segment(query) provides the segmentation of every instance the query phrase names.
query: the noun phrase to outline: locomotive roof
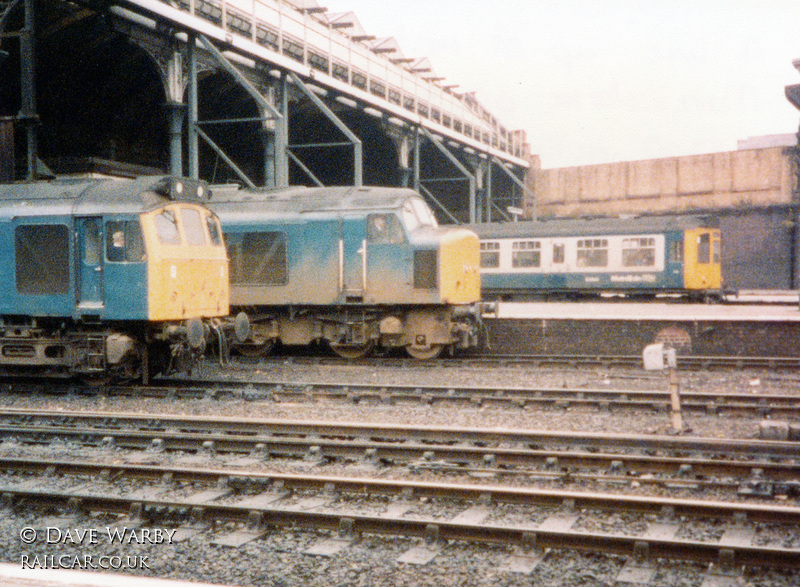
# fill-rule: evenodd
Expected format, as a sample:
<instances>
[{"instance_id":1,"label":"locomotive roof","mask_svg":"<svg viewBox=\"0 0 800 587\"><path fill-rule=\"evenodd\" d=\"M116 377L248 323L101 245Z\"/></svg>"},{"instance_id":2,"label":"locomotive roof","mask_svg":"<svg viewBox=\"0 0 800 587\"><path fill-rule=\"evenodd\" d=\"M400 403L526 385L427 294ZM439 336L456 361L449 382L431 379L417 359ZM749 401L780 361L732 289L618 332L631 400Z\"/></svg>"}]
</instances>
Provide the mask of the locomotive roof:
<instances>
[{"instance_id":1,"label":"locomotive roof","mask_svg":"<svg viewBox=\"0 0 800 587\"><path fill-rule=\"evenodd\" d=\"M306 187L300 186L272 189L244 189L237 186L213 186L213 195L208 205L218 213L235 212L246 214L258 212L267 213L292 214L335 211L347 211L394 208L399 207L409 197L421 197L414 191L407 188L372 187Z\"/></svg>"},{"instance_id":2,"label":"locomotive roof","mask_svg":"<svg viewBox=\"0 0 800 587\"><path fill-rule=\"evenodd\" d=\"M144 176L133 179L62 178L54 180L6 184L0 184L0 214L5 216L56 215L122 213L137 214L172 201L200 201L196 190L202 183L169 176ZM207 194L207 188L203 187L203 195Z\"/></svg>"},{"instance_id":3,"label":"locomotive roof","mask_svg":"<svg viewBox=\"0 0 800 587\"><path fill-rule=\"evenodd\" d=\"M654 233L668 231L684 230L694 228L718 228L718 221L712 217L697 215L683 215L681 216L658 216L627 218L565 219L496 223L469 224L465 226L479 235L480 238L517 238L559 236L599 236L621 234Z\"/></svg>"}]
</instances>

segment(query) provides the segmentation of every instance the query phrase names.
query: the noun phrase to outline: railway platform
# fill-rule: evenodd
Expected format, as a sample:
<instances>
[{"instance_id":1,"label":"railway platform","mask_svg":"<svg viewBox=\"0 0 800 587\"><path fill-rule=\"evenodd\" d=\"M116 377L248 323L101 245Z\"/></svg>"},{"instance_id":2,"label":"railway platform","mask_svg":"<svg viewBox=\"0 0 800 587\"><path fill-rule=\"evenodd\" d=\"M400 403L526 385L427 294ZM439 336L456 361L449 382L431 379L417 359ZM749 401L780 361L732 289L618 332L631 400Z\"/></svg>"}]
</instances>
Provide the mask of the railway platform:
<instances>
[{"instance_id":1,"label":"railway platform","mask_svg":"<svg viewBox=\"0 0 800 587\"><path fill-rule=\"evenodd\" d=\"M497 352L573 355L600 354L637 355L649 344L662 342L675 347L679 354L707 356L762 357L800 357L800 308L792 304L723 304L645 303L604 301L600 302L564 302L498 303L494 313L485 317L493 350ZM513 348L504 348L508 344L513 344Z\"/></svg>"},{"instance_id":2,"label":"railway platform","mask_svg":"<svg viewBox=\"0 0 800 587\"><path fill-rule=\"evenodd\" d=\"M18 564L0 563L0 587L223 587L218 585L177 580L169 580L120 574L91 572L85 571L42 569L24 569Z\"/></svg>"}]
</instances>

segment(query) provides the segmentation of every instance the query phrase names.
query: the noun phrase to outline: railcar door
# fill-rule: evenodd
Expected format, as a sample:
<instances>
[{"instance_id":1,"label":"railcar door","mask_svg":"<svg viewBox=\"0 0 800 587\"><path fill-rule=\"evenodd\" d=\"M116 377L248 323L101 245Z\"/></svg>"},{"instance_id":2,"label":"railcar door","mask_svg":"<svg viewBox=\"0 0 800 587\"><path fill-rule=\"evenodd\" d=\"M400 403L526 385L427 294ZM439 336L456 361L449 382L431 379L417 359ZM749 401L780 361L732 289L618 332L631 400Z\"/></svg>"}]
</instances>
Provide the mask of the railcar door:
<instances>
[{"instance_id":1,"label":"railcar door","mask_svg":"<svg viewBox=\"0 0 800 587\"><path fill-rule=\"evenodd\" d=\"M78 268L76 273L78 282L76 289L78 308L102 308L104 304L103 293L103 248L102 219L98 217L78 217L76 221L77 251Z\"/></svg>"},{"instance_id":2,"label":"railcar door","mask_svg":"<svg viewBox=\"0 0 800 587\"><path fill-rule=\"evenodd\" d=\"M366 219L362 216L354 217L342 216L341 221L341 229L339 245L339 282L340 290L346 302L357 303L363 302L367 287L367 236Z\"/></svg>"}]
</instances>

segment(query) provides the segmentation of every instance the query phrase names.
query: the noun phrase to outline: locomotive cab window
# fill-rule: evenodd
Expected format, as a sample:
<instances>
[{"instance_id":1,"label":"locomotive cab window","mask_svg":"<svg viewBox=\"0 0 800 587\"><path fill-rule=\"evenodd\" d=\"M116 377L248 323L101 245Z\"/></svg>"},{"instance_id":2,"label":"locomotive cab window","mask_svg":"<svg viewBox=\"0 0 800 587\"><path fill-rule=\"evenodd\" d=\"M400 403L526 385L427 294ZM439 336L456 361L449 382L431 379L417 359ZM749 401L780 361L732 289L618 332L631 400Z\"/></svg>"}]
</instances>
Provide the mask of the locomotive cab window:
<instances>
[{"instance_id":1,"label":"locomotive cab window","mask_svg":"<svg viewBox=\"0 0 800 587\"><path fill-rule=\"evenodd\" d=\"M159 242L164 245L181 245L181 239L178 228L177 219L175 212L171 210L166 210L155 216L154 220Z\"/></svg>"},{"instance_id":2,"label":"locomotive cab window","mask_svg":"<svg viewBox=\"0 0 800 587\"><path fill-rule=\"evenodd\" d=\"M380 214L376 213L367 215L367 229L368 242L376 244L401 244L406 240L399 219L393 214Z\"/></svg>"},{"instance_id":3,"label":"locomotive cab window","mask_svg":"<svg viewBox=\"0 0 800 587\"><path fill-rule=\"evenodd\" d=\"M212 245L216 246L220 246L223 244L222 233L218 218L214 216L208 215L206 217L206 221L208 232Z\"/></svg>"},{"instance_id":4,"label":"locomotive cab window","mask_svg":"<svg viewBox=\"0 0 800 587\"><path fill-rule=\"evenodd\" d=\"M651 267L655 265L656 260L655 239L652 237L635 237L623 239L622 248L622 265L625 267Z\"/></svg>"},{"instance_id":5,"label":"locomotive cab window","mask_svg":"<svg viewBox=\"0 0 800 587\"><path fill-rule=\"evenodd\" d=\"M608 239L580 239L577 244L577 263L578 267L605 267L608 263Z\"/></svg>"},{"instance_id":6,"label":"locomotive cab window","mask_svg":"<svg viewBox=\"0 0 800 587\"><path fill-rule=\"evenodd\" d=\"M143 237L139 221L108 221L105 226L106 242L106 259L111 262L139 262L144 260L145 256Z\"/></svg>"},{"instance_id":7,"label":"locomotive cab window","mask_svg":"<svg viewBox=\"0 0 800 587\"><path fill-rule=\"evenodd\" d=\"M207 244L200 213L198 210L190 208L183 208L181 211L181 216L185 237L188 245L203 246Z\"/></svg>"},{"instance_id":8,"label":"locomotive cab window","mask_svg":"<svg viewBox=\"0 0 800 587\"><path fill-rule=\"evenodd\" d=\"M480 242L480 266L483 268L498 268L500 265L500 244L497 242Z\"/></svg>"},{"instance_id":9,"label":"locomotive cab window","mask_svg":"<svg viewBox=\"0 0 800 587\"><path fill-rule=\"evenodd\" d=\"M516 241L512 243L512 267L523 268L531 268L540 267L541 263L541 245L540 241Z\"/></svg>"},{"instance_id":10,"label":"locomotive cab window","mask_svg":"<svg viewBox=\"0 0 800 587\"><path fill-rule=\"evenodd\" d=\"M15 228L16 289L21 294L36 294L45 295L64 294L68 292L70 275L69 264L69 231L66 225L23 225Z\"/></svg>"},{"instance_id":11,"label":"locomotive cab window","mask_svg":"<svg viewBox=\"0 0 800 587\"><path fill-rule=\"evenodd\" d=\"M229 259L231 284L239 285L285 285L288 281L286 234L282 232L249 232L240 234L229 233L225 235Z\"/></svg>"}]
</instances>

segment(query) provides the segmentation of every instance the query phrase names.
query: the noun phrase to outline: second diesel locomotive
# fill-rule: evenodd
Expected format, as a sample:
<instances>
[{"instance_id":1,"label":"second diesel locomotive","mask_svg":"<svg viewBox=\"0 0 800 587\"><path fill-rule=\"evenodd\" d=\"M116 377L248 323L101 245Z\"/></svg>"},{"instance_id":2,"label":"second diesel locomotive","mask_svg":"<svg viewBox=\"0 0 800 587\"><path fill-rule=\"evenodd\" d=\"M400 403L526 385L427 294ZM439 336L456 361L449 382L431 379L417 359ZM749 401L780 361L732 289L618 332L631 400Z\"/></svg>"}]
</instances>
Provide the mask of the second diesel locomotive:
<instances>
[{"instance_id":1,"label":"second diesel locomotive","mask_svg":"<svg viewBox=\"0 0 800 587\"><path fill-rule=\"evenodd\" d=\"M325 340L338 355L348 358L362 357L374 349L404 348L410 356L424 360L438 356L444 349L476 347L481 333L479 247L477 235L465 229L440 229L431 211L419 194L410 189L345 187L315 188L297 187L265 191L216 186L210 206L221 218L231 266L231 304L250 316L252 335L250 344L241 347L242 352L252 354L266 353L274 343L302 345Z\"/></svg>"},{"instance_id":2,"label":"second diesel locomotive","mask_svg":"<svg viewBox=\"0 0 800 587\"><path fill-rule=\"evenodd\" d=\"M721 297L723 292L720 255L720 231L713 219L701 216L654 217L631 218L565 219L497 224L478 224L468 226L480 236L482 286L485 297L492 299L512 299L529 297L575 297L608 293L630 296L652 296L658 294L674 294L696 300Z\"/></svg>"},{"instance_id":3,"label":"second diesel locomotive","mask_svg":"<svg viewBox=\"0 0 800 587\"><path fill-rule=\"evenodd\" d=\"M129 179L69 179L0 185L0 349L0 373L69 374L94 383L114 379L128 380L187 370L206 345L211 329L221 330L219 321L229 313L228 263L218 218L203 205L205 185L163 175Z\"/></svg>"}]
</instances>

